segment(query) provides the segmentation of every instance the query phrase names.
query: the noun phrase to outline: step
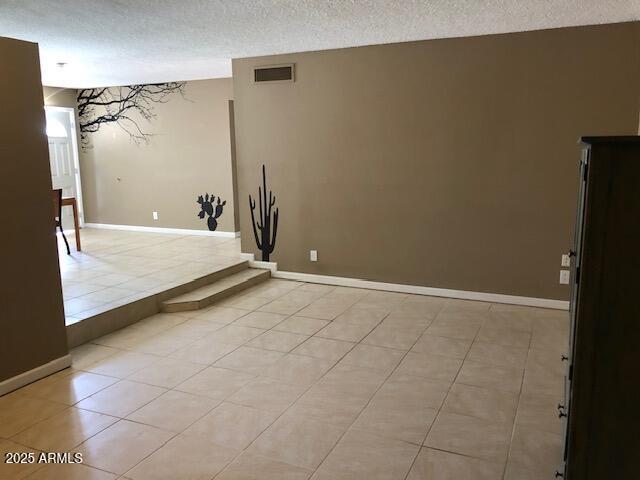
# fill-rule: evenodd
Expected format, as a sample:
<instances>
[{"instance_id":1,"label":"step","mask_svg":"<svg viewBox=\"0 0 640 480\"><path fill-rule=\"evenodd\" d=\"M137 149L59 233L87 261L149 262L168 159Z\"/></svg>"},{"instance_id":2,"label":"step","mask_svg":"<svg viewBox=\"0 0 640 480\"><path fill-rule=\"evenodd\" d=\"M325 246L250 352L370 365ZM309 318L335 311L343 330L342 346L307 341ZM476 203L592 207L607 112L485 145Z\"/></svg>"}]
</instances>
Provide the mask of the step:
<instances>
[{"instance_id":1,"label":"step","mask_svg":"<svg viewBox=\"0 0 640 480\"><path fill-rule=\"evenodd\" d=\"M162 302L161 311L169 313L202 309L216 302L266 280L270 277L270 270L266 269L260 269L248 268L239 272L225 277L215 282L192 291L175 297Z\"/></svg>"}]
</instances>

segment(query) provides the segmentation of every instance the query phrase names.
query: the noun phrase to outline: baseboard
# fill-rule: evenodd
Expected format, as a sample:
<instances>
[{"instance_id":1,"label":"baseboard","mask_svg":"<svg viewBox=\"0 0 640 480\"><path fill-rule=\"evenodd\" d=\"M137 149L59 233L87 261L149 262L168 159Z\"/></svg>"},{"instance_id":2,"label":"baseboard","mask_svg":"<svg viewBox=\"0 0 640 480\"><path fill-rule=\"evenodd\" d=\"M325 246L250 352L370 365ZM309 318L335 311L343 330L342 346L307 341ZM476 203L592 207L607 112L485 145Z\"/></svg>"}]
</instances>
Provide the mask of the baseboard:
<instances>
[{"instance_id":1,"label":"baseboard","mask_svg":"<svg viewBox=\"0 0 640 480\"><path fill-rule=\"evenodd\" d=\"M71 356L68 354L59 358L58 358L38 367L8 379L0 382L0 396L13 391L35 381L64 369L71 365Z\"/></svg>"},{"instance_id":2,"label":"baseboard","mask_svg":"<svg viewBox=\"0 0 640 480\"><path fill-rule=\"evenodd\" d=\"M313 274L296 272L278 271L277 263L256 261L254 253L241 253L241 258L250 262L249 266L253 268L270 268L272 277L305 282L376 290L380 290L429 296L433 296L507 304L563 310L569 310L569 301L498 294L428 287L412 285L387 283L353 278Z\"/></svg>"},{"instance_id":3,"label":"baseboard","mask_svg":"<svg viewBox=\"0 0 640 480\"><path fill-rule=\"evenodd\" d=\"M268 269L271 270L272 276L277 272L277 263L273 262L257 261L255 259L255 255L252 253L241 253L240 255L241 259L249 261L249 266L252 268Z\"/></svg>"},{"instance_id":4,"label":"baseboard","mask_svg":"<svg viewBox=\"0 0 640 480\"><path fill-rule=\"evenodd\" d=\"M487 302L518 305L564 310L568 310L570 302L558 300L478 292L437 288L411 285L388 283L343 277L321 275L295 272L277 271L271 277L315 283L378 290L391 291L395 292L469 300L475 300Z\"/></svg>"},{"instance_id":5,"label":"baseboard","mask_svg":"<svg viewBox=\"0 0 640 480\"><path fill-rule=\"evenodd\" d=\"M92 223L87 222L83 225L88 228L119 230L143 232L156 233L163 233L184 235L207 236L230 238L236 238L240 237L240 232L213 231L205 230L182 229L176 228L153 227L126 225L110 224Z\"/></svg>"}]
</instances>

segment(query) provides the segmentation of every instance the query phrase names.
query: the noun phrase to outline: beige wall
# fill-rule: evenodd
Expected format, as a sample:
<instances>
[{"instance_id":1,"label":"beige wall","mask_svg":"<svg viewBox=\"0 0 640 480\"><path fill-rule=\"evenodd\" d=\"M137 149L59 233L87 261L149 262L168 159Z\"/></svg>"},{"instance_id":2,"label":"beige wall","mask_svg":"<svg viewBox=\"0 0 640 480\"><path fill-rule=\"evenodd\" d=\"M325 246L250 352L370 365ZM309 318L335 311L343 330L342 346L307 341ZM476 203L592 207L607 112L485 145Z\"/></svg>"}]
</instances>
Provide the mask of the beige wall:
<instances>
[{"instance_id":1,"label":"beige wall","mask_svg":"<svg viewBox=\"0 0 640 480\"><path fill-rule=\"evenodd\" d=\"M112 124L103 125L98 132L90 135L92 148L81 150L81 172L85 213L85 222L207 230L206 220L201 220L196 216L200 208L196 201L198 195L208 193L220 196L227 202L222 215L218 220L218 231L237 231L234 212L229 102L233 97L233 86L231 78L187 82L184 99L178 94L172 95L166 104L154 104L155 117L151 123L139 123L145 131L154 134L149 144L134 144L123 130ZM152 211L159 212L159 221L153 221Z\"/></svg>"},{"instance_id":2,"label":"beige wall","mask_svg":"<svg viewBox=\"0 0 640 480\"><path fill-rule=\"evenodd\" d=\"M38 48L36 44L0 38L0 104L2 108L0 119L0 203L3 207L0 241L2 284L0 291L0 382L65 355L67 351L61 286L52 214L51 185L38 54Z\"/></svg>"},{"instance_id":3,"label":"beige wall","mask_svg":"<svg viewBox=\"0 0 640 480\"><path fill-rule=\"evenodd\" d=\"M242 251L258 253L253 237L247 195L257 193L262 162L267 166L268 187L274 191L281 214L276 249L271 258L281 270L325 274L405 284L566 300L569 288L558 284L561 254L571 247L575 205L579 135L636 134L638 126L638 86L640 82L640 29L637 23L396 44L234 60L233 67ZM295 62L296 83L253 84L251 71L254 66ZM309 262L309 249L318 249L319 262Z\"/></svg>"}]
</instances>

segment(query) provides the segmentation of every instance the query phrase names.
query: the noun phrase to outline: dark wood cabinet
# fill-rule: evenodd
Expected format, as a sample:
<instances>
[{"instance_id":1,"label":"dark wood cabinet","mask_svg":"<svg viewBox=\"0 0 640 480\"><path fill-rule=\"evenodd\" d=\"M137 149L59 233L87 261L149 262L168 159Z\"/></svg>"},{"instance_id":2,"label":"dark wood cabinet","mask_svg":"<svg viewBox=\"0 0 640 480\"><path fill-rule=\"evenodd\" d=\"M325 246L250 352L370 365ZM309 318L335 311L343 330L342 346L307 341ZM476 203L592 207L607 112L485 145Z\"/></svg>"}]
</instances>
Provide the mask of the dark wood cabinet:
<instances>
[{"instance_id":1,"label":"dark wood cabinet","mask_svg":"<svg viewBox=\"0 0 640 480\"><path fill-rule=\"evenodd\" d=\"M566 414L565 463L557 475L567 480L640 480L640 137L584 137L582 141L579 199L572 267L571 328L569 351L563 361L567 364L565 402L559 406L562 415Z\"/></svg>"}]
</instances>

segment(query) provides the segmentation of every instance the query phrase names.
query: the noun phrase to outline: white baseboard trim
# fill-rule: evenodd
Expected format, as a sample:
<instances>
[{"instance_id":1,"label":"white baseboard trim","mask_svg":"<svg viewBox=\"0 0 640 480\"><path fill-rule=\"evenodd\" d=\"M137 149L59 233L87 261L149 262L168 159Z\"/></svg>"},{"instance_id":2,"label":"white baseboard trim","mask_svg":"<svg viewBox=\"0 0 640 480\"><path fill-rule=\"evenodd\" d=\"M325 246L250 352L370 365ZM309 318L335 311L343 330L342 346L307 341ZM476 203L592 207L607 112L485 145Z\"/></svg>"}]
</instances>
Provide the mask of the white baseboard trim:
<instances>
[{"instance_id":1,"label":"white baseboard trim","mask_svg":"<svg viewBox=\"0 0 640 480\"><path fill-rule=\"evenodd\" d=\"M267 262L255 261L254 253L241 253L241 258L249 261L249 266L253 268L269 268L273 278L277 278L314 283L376 290L380 290L419 295L444 297L458 299L482 301L486 302L565 310L569 310L569 302L558 300L489 293L458 290L390 283L343 277L284 271L278 271L276 262Z\"/></svg>"},{"instance_id":2,"label":"white baseboard trim","mask_svg":"<svg viewBox=\"0 0 640 480\"><path fill-rule=\"evenodd\" d=\"M240 255L241 259L249 261L249 265L251 268L270 269L273 277L277 273L277 263L273 262L257 261L255 259L255 255L252 253L241 253Z\"/></svg>"},{"instance_id":3,"label":"white baseboard trim","mask_svg":"<svg viewBox=\"0 0 640 480\"><path fill-rule=\"evenodd\" d=\"M13 391L35 381L64 369L71 365L71 356L68 354L59 358L58 358L38 367L8 379L0 382L0 396Z\"/></svg>"},{"instance_id":4,"label":"white baseboard trim","mask_svg":"<svg viewBox=\"0 0 640 480\"><path fill-rule=\"evenodd\" d=\"M156 233L163 233L185 235L206 236L230 238L236 238L240 237L240 232L213 231L205 230L182 229L176 228L153 227L125 225L93 223L88 222L83 225L88 228L119 230L143 232Z\"/></svg>"}]
</instances>

